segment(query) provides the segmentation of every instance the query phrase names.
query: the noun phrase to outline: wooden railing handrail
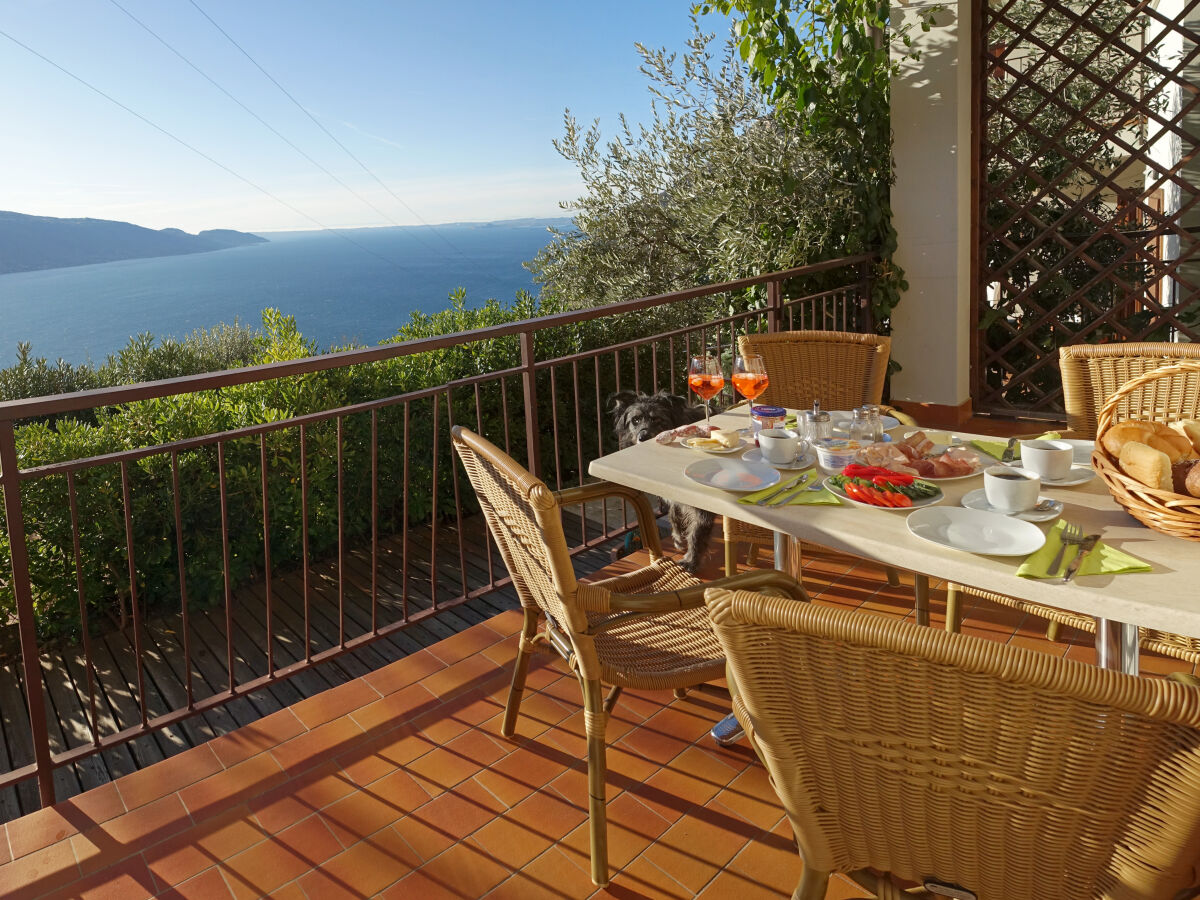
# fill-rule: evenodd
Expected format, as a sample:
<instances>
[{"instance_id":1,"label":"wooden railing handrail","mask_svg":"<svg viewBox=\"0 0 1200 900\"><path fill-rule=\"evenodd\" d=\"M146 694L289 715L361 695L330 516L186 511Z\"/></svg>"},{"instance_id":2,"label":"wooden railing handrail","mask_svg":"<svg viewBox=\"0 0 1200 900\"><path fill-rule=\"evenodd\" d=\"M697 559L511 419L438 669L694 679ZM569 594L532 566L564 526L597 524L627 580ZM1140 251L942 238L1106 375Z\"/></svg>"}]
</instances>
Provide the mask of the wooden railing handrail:
<instances>
[{"instance_id":1,"label":"wooden railing handrail","mask_svg":"<svg viewBox=\"0 0 1200 900\"><path fill-rule=\"evenodd\" d=\"M763 275L577 310L526 319L475 330L319 355L304 358L134 384L0 402L0 423L190 393L392 359L482 341L568 325L597 318L636 311L766 283L778 284L788 279L868 262L878 257L869 253L826 261Z\"/></svg>"}]
</instances>

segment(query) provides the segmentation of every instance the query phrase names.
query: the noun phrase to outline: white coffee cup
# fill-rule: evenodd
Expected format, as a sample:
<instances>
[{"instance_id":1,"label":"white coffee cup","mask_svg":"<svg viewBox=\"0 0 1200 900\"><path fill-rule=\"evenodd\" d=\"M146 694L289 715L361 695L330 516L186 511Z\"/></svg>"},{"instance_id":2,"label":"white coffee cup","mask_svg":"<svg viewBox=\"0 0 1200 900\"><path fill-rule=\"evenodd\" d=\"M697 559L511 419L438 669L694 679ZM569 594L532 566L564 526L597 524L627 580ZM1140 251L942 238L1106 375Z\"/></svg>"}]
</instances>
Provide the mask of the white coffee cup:
<instances>
[{"instance_id":1,"label":"white coffee cup","mask_svg":"<svg viewBox=\"0 0 1200 900\"><path fill-rule=\"evenodd\" d=\"M789 465L796 461L807 448L807 442L795 430L779 428L761 430L758 435L758 441L763 456L768 462L779 465Z\"/></svg>"},{"instance_id":2,"label":"white coffee cup","mask_svg":"<svg viewBox=\"0 0 1200 900\"><path fill-rule=\"evenodd\" d=\"M1073 465L1074 457L1074 447L1065 441L1037 439L1020 441L1022 467L1049 481L1062 480L1068 476Z\"/></svg>"},{"instance_id":3,"label":"white coffee cup","mask_svg":"<svg viewBox=\"0 0 1200 900\"><path fill-rule=\"evenodd\" d=\"M996 465L984 470L984 484L985 494L988 504L998 511L1008 513L1024 512L1031 509L1037 504L1041 487L1041 481L1039 475L1027 470L1008 466Z\"/></svg>"}]
</instances>

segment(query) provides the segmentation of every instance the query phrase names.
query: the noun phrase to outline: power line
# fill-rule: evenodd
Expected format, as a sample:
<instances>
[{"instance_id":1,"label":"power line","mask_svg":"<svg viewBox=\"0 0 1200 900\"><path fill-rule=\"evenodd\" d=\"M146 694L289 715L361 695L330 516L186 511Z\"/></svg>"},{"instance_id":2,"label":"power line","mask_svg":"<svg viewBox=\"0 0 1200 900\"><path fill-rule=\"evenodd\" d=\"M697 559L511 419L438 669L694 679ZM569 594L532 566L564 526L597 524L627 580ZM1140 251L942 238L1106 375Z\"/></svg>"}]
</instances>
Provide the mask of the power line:
<instances>
[{"instance_id":1,"label":"power line","mask_svg":"<svg viewBox=\"0 0 1200 900\"><path fill-rule=\"evenodd\" d=\"M240 52L299 109L340 148L398 202L424 225L436 234L454 250L466 258L465 254L443 234L427 222L386 184L336 137L269 73L231 36L202 9L195 0L188 1Z\"/></svg>"},{"instance_id":2,"label":"power line","mask_svg":"<svg viewBox=\"0 0 1200 900\"><path fill-rule=\"evenodd\" d=\"M207 81L301 156L374 211L395 226L403 227L388 214L356 191L276 129L220 84L116 0L109 0L112 4Z\"/></svg>"},{"instance_id":3,"label":"power line","mask_svg":"<svg viewBox=\"0 0 1200 900\"><path fill-rule=\"evenodd\" d=\"M4 37L82 85L125 111L177 143L298 215L316 225L323 231L329 231L369 254L402 271L409 272L406 268L363 245L337 230L325 225L224 164L185 141L143 115L44 55L5 31L0 30L0 36Z\"/></svg>"}]
</instances>

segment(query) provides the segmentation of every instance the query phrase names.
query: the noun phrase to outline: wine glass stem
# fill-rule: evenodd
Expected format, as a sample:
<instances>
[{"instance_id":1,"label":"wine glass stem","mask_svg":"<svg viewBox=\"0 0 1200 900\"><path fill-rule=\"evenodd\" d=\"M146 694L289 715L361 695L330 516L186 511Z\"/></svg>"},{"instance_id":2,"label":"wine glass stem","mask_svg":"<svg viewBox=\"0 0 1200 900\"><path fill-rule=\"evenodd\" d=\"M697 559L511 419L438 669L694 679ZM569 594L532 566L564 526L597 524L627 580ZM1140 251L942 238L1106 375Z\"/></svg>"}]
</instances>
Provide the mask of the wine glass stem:
<instances>
[{"instance_id":1,"label":"wine glass stem","mask_svg":"<svg viewBox=\"0 0 1200 900\"><path fill-rule=\"evenodd\" d=\"M706 421L706 428L711 430L710 419L709 400L705 398L704 402Z\"/></svg>"}]
</instances>

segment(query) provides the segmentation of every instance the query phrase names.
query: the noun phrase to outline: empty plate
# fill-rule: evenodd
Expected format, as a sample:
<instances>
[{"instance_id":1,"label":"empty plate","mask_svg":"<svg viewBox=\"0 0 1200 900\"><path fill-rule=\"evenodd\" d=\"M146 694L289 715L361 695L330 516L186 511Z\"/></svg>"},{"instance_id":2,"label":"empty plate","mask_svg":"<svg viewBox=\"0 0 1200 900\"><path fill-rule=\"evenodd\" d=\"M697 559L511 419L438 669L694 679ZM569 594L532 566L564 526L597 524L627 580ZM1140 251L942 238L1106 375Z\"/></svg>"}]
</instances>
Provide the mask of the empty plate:
<instances>
[{"instance_id":1,"label":"empty plate","mask_svg":"<svg viewBox=\"0 0 1200 900\"><path fill-rule=\"evenodd\" d=\"M1039 505L1044 502L1048 504L1050 508L1043 510L1033 509L1015 513L1004 513L989 504L986 497L986 489L980 488L967 493L961 500L962 505L967 508L995 512L1033 522L1039 522L1050 521L1056 518L1062 513L1064 506L1061 501L1054 501L1044 497L1039 497Z\"/></svg>"},{"instance_id":2,"label":"empty plate","mask_svg":"<svg viewBox=\"0 0 1200 900\"><path fill-rule=\"evenodd\" d=\"M692 463L684 469L684 475L695 482L706 486L734 492L752 492L766 488L779 482L781 478L780 472L773 467L761 462L748 462L741 459L733 459L718 457L709 457Z\"/></svg>"},{"instance_id":3,"label":"empty plate","mask_svg":"<svg viewBox=\"0 0 1200 900\"><path fill-rule=\"evenodd\" d=\"M959 507L935 506L915 510L906 519L908 530L917 537L948 548L987 555L1008 556L1028 555L1042 547L1046 540L1045 534L1033 524L998 513Z\"/></svg>"}]
</instances>

